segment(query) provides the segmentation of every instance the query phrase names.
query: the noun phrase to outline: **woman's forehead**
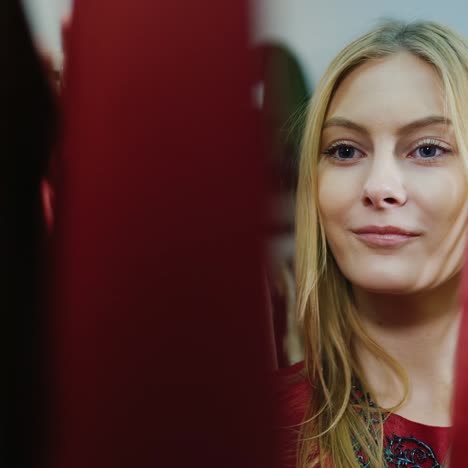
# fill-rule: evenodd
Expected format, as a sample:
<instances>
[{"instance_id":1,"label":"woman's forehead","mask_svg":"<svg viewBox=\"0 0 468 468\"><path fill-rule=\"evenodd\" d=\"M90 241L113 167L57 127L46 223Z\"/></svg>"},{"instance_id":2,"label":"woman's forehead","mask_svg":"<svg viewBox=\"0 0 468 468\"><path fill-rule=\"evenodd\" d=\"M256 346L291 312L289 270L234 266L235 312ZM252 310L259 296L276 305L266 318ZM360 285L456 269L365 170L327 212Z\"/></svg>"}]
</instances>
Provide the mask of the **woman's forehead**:
<instances>
[{"instance_id":1,"label":"woman's forehead","mask_svg":"<svg viewBox=\"0 0 468 468\"><path fill-rule=\"evenodd\" d=\"M443 116L445 112L445 101L442 81L433 66L419 58L407 52L399 52L383 59L369 61L353 70L339 85L330 103L325 121L334 118L344 118L363 125L374 123L393 123L400 126L431 116Z\"/></svg>"}]
</instances>

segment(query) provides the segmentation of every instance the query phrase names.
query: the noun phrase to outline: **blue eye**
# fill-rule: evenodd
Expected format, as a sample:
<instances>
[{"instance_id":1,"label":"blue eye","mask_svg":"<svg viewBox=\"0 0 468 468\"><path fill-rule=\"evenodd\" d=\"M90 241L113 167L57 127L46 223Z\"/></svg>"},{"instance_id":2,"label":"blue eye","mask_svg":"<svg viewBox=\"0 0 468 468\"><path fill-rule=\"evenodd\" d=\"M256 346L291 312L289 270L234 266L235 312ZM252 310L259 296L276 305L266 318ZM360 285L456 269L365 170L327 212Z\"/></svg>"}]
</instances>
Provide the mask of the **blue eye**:
<instances>
[{"instance_id":1,"label":"blue eye","mask_svg":"<svg viewBox=\"0 0 468 468\"><path fill-rule=\"evenodd\" d=\"M356 159L361 152L354 147L348 144L339 143L331 146L322 153L333 158L339 161L350 161Z\"/></svg>"},{"instance_id":2,"label":"blue eye","mask_svg":"<svg viewBox=\"0 0 468 468\"><path fill-rule=\"evenodd\" d=\"M443 156L447 153L450 153L450 149L443 146L436 141L432 141L423 142L413 150L409 155L415 158L422 160L426 160L437 159Z\"/></svg>"},{"instance_id":3,"label":"blue eye","mask_svg":"<svg viewBox=\"0 0 468 468\"><path fill-rule=\"evenodd\" d=\"M434 145L426 145L418 148L418 153L420 157L425 158L430 158L438 155L438 151L440 148Z\"/></svg>"},{"instance_id":4,"label":"blue eye","mask_svg":"<svg viewBox=\"0 0 468 468\"><path fill-rule=\"evenodd\" d=\"M352 159L355 154L355 148L348 146L341 146L337 148L337 154L340 158L345 159Z\"/></svg>"}]
</instances>

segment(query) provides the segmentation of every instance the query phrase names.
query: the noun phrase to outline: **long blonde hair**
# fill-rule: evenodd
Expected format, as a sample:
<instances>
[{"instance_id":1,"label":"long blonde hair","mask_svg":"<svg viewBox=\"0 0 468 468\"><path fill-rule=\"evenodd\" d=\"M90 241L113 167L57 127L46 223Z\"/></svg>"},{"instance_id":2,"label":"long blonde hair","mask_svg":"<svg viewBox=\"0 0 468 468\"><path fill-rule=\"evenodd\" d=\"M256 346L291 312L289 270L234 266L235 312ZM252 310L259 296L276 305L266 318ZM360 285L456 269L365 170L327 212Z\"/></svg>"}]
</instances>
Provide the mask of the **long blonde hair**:
<instances>
[{"instance_id":1,"label":"long blonde hair","mask_svg":"<svg viewBox=\"0 0 468 468\"><path fill-rule=\"evenodd\" d=\"M372 467L385 467L383 455L383 424L388 411L393 411L405 401L405 396L398 406L384 411L372 405L372 393L353 350L352 342L357 340L385 364L401 379L407 396L408 390L408 379L399 363L388 354L367 334L359 320L355 309L350 285L337 266L328 248L317 205L318 193L318 167L322 126L331 100L340 82L354 69L365 62L382 58L401 51L407 51L431 64L440 76L445 93L446 113L451 116L460 153L466 156L468 112L468 43L463 37L446 27L433 22L404 23L397 21L388 21L351 43L332 61L318 85L308 107L301 153L297 198L296 227L296 269L298 318L304 334L305 350L305 372L313 386L312 397L300 430L297 466L301 468L331 465L335 468L362 467L356 457L357 450ZM355 379L361 384L362 396L357 402L352 396Z\"/></svg>"}]
</instances>

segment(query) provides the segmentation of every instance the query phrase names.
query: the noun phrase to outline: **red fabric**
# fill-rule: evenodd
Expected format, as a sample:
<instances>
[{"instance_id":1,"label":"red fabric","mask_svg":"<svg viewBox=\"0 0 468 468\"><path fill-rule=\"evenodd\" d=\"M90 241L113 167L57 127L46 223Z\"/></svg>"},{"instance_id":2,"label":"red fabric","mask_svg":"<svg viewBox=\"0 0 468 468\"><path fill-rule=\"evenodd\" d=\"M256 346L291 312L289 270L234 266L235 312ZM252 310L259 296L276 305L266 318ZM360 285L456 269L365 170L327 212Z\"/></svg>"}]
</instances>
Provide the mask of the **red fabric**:
<instances>
[{"instance_id":1,"label":"red fabric","mask_svg":"<svg viewBox=\"0 0 468 468\"><path fill-rule=\"evenodd\" d=\"M466 397L468 393L468 350L466 344L468 340L468 269L465 265L462 282L462 298L463 314L460 328L456 369L454 414L454 427L453 442L450 459L450 466L455 468L466 466L467 462L466 453L466 448L468 441L468 400ZM468 264L468 256L466 261Z\"/></svg>"},{"instance_id":2,"label":"red fabric","mask_svg":"<svg viewBox=\"0 0 468 468\"><path fill-rule=\"evenodd\" d=\"M387 461L388 468L404 466L419 466L423 468L432 468L435 464L435 460L442 464L446 459L451 439L451 428L431 426L408 420L398 415L391 414L384 424L384 445L389 448L394 456L393 461ZM281 448L279 457L282 461L282 468L292 468L296 466L295 462L298 426L302 421L308 402L312 396L312 389L302 372L304 363L300 363L280 371L277 376L277 400L278 406L277 423ZM398 465L398 460L413 460L419 464L410 463ZM418 453L424 453L427 458L417 458ZM451 466L461 467L466 465L460 464L452 464Z\"/></svg>"},{"instance_id":3,"label":"red fabric","mask_svg":"<svg viewBox=\"0 0 468 468\"><path fill-rule=\"evenodd\" d=\"M62 187L57 194L57 288L60 293L55 319L56 382L53 390L57 426L50 467L74 468L271 467L270 383L266 376L273 366L271 335L263 294L262 251L265 164L257 141L257 128L250 105L251 93L247 1L221 2L217 0L198 2L103 0L76 1L74 18L68 37L67 73L65 87L64 169Z\"/></svg>"},{"instance_id":4,"label":"red fabric","mask_svg":"<svg viewBox=\"0 0 468 468\"><path fill-rule=\"evenodd\" d=\"M299 425L302 421L311 395L311 387L302 374L304 364L301 362L292 366L280 369L276 374L275 385L275 402L277 438L276 443L277 449L276 456L280 463L282 468L292 468L296 466L296 459L297 437L300 429Z\"/></svg>"}]
</instances>

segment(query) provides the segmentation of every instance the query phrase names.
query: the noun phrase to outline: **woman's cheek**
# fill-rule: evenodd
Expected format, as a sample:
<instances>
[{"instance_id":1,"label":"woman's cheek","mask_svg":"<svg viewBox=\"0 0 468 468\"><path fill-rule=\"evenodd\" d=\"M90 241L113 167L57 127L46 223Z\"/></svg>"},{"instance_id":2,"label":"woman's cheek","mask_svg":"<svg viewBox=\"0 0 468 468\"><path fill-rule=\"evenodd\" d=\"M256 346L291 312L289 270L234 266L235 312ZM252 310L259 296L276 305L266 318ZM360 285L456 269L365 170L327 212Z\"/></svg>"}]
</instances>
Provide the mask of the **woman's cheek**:
<instances>
[{"instance_id":1,"label":"woman's cheek","mask_svg":"<svg viewBox=\"0 0 468 468\"><path fill-rule=\"evenodd\" d=\"M318 188L319 207L323 218L333 217L347 211L360 200L362 191L362 178L354 171L350 171L350 168L339 168L332 167L324 169L319 175Z\"/></svg>"},{"instance_id":2,"label":"woman's cheek","mask_svg":"<svg viewBox=\"0 0 468 468\"><path fill-rule=\"evenodd\" d=\"M442 225L450 226L453 222L460 214L467 198L467 185L462 172L455 168L451 170L442 171L433 171L427 174L415 174L411 179L410 199L412 198L430 220L432 224L444 223Z\"/></svg>"}]
</instances>

